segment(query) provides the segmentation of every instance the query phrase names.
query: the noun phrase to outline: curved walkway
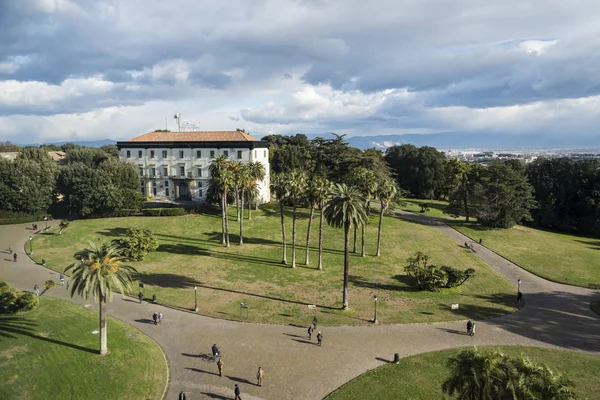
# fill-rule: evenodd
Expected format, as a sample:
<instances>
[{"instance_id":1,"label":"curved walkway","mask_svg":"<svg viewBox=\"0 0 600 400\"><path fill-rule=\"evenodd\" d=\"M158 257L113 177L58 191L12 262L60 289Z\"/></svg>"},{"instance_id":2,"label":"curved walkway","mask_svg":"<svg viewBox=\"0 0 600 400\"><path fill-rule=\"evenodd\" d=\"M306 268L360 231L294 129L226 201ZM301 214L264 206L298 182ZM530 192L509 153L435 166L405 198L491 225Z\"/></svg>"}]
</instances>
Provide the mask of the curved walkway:
<instances>
[{"instance_id":1,"label":"curved walkway","mask_svg":"<svg viewBox=\"0 0 600 400\"><path fill-rule=\"evenodd\" d=\"M475 338L464 335L464 322L356 327L322 327L324 339L322 348L308 341L305 327L253 324L219 320L136 301L116 295L108 307L109 314L138 328L158 342L165 352L170 368L170 381L166 398L175 399L180 391L185 390L189 399L232 399L234 383L240 385L243 399L320 399L349 380L392 359L395 352L403 356L469 345L515 345L563 348L600 354L600 318L589 309L589 301L600 296L600 292L548 282L525 271L485 248L475 244L476 255L513 283L520 277L522 281L521 290L525 295L526 307L514 314L479 322ZM58 280L58 274L35 264L24 254L23 247L32 232L27 225L0 226L0 251L11 245L19 254L19 261L14 263L7 252L0 254L0 280L6 280L19 290L31 290L35 284L42 285L46 279ZM462 244L470 239L445 225L443 220L407 213L400 213L402 217L417 223L430 225ZM225 365L223 378L218 376L215 363L206 360L201 355L209 352L213 342L221 347ZM149 323L154 310L164 313L164 324L157 326ZM266 371L262 388L255 385L255 375L259 364ZM46 294L65 299L71 298L61 285ZM74 297L73 301L84 304L82 299Z\"/></svg>"}]
</instances>

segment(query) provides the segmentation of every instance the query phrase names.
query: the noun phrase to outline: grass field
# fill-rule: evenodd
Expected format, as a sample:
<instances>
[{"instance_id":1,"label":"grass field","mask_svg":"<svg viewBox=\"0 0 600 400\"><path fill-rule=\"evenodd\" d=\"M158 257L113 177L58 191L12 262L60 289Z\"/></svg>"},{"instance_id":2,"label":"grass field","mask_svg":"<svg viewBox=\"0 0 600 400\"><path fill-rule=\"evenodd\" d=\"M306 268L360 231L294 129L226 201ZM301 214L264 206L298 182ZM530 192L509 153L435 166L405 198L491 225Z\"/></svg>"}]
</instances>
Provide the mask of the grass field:
<instances>
[{"instance_id":1,"label":"grass field","mask_svg":"<svg viewBox=\"0 0 600 400\"><path fill-rule=\"evenodd\" d=\"M475 240L482 238L485 246L533 273L549 280L574 285L587 287L589 283L600 283L600 239L551 232L522 226L518 226L508 229L495 229L482 226L476 223L469 223L457 221L448 221L449 225Z\"/></svg>"},{"instance_id":2,"label":"grass field","mask_svg":"<svg viewBox=\"0 0 600 400\"><path fill-rule=\"evenodd\" d=\"M430 210L421 214L435 217L448 218L452 218L448 213L448 202L439 200L418 199L408 198L402 198L401 200L402 204L398 204L397 207L402 210L417 213L421 213L421 204L426 203L429 205ZM464 219L464 217L460 217L459 219Z\"/></svg>"},{"instance_id":3,"label":"grass field","mask_svg":"<svg viewBox=\"0 0 600 400\"><path fill-rule=\"evenodd\" d=\"M446 365L448 358L459 353L463 348L428 353L409 357L400 360L399 364L388 364L370 371L346 384L328 396L325 400L343 400L357 399L366 400L393 399L401 400L426 399L436 399L443 398L441 388L442 383L450 375ZM526 355L535 362L545 363L554 371L561 373L573 381L576 393L581 396L586 396L590 400L600 399L600 357L580 353L557 350L526 347L499 346L481 348L488 350L497 350L510 355Z\"/></svg>"},{"instance_id":4,"label":"grass field","mask_svg":"<svg viewBox=\"0 0 600 400\"><path fill-rule=\"evenodd\" d=\"M161 349L145 335L133 327L108 317L108 338L109 354L103 358L99 356L99 336L91 333L98 329L98 314L75 304L41 296L39 308L27 313L12 315L0 315L0 398L4 400L19 399L160 399L165 388L167 376L167 366Z\"/></svg>"},{"instance_id":5,"label":"grass field","mask_svg":"<svg viewBox=\"0 0 600 400\"><path fill-rule=\"evenodd\" d=\"M278 206L270 204L253 213L251 221L244 220L245 244L240 247L234 209L230 210L231 248L224 248L220 243L220 215L189 215L178 217L135 217L75 221L59 236L54 229L35 237L33 244L35 260L47 259L47 267L60 271L72 261L72 254L91 240L110 240L123 234L126 228L132 226L152 229L160 243L160 248L141 262L131 264L141 272L146 299L156 293L157 302L189 310L194 308L194 285L198 286L198 304L201 313L222 318L274 323L304 323L310 321L314 312L306 306L316 304L320 322L327 325L354 324L367 324L372 317L372 298L375 293L379 294L378 318L384 323L430 322L471 318L480 319L513 311L514 291L507 282L473 255L433 228L385 216L382 237L382 258L375 257L378 217L373 215L366 234L367 258L354 253L351 258L349 299L351 310L344 312L340 311L343 270L343 230L326 227L324 233L324 271L317 271L318 214L313 224L310 249L310 266L304 266L305 245L308 210L299 210L297 249L298 268L282 265L281 231ZM477 269L477 275L462 286L437 293L416 291L411 280L402 272L407 258L419 250L427 252L435 263ZM285 218L288 237L288 261L291 262L291 218ZM248 302L248 313L240 313L239 302ZM450 311L451 303L461 303L460 312Z\"/></svg>"}]
</instances>

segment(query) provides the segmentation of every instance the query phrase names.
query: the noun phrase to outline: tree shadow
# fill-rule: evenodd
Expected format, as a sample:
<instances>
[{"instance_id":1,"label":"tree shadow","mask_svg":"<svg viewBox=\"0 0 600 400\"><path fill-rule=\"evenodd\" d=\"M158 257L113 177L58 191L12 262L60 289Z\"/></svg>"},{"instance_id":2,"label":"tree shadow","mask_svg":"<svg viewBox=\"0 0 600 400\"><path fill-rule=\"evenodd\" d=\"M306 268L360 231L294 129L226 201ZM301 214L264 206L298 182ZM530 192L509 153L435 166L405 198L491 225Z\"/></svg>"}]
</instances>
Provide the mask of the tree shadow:
<instances>
[{"instance_id":1,"label":"tree shadow","mask_svg":"<svg viewBox=\"0 0 600 400\"><path fill-rule=\"evenodd\" d=\"M386 283L373 282L372 280L368 280L360 276L353 275L349 275L348 279L350 283L357 287L367 288L375 290L397 291L408 292L418 292L419 290L416 286L416 280L407 275L403 274L398 274L392 277L392 278L398 281L401 285L390 284Z\"/></svg>"},{"instance_id":2,"label":"tree shadow","mask_svg":"<svg viewBox=\"0 0 600 400\"><path fill-rule=\"evenodd\" d=\"M104 236L113 237L117 237L124 236L126 233L128 228L116 227L114 228L106 228L101 231L97 232L97 234Z\"/></svg>"},{"instance_id":3,"label":"tree shadow","mask_svg":"<svg viewBox=\"0 0 600 400\"><path fill-rule=\"evenodd\" d=\"M242 383L250 384L253 385L253 383L246 379L232 376L226 375L224 376L231 380L235 382Z\"/></svg>"},{"instance_id":4,"label":"tree shadow","mask_svg":"<svg viewBox=\"0 0 600 400\"><path fill-rule=\"evenodd\" d=\"M584 240L574 239L574 241L584 244L588 245L590 249L596 250L600 250L600 241L592 240Z\"/></svg>"},{"instance_id":5,"label":"tree shadow","mask_svg":"<svg viewBox=\"0 0 600 400\"><path fill-rule=\"evenodd\" d=\"M139 273L134 276L133 280L138 280L148 285L166 288L178 288L182 289L187 288L192 288L196 284L201 283L194 279L181 275L174 274L168 273Z\"/></svg>"},{"instance_id":6,"label":"tree shadow","mask_svg":"<svg viewBox=\"0 0 600 400\"><path fill-rule=\"evenodd\" d=\"M58 340L42 336L41 336L35 332L34 328L37 324L34 322L19 316L0 316L0 336L9 339L15 339L19 337L17 335L27 336L38 340L71 348L77 350L93 354L99 354L99 350L97 350Z\"/></svg>"},{"instance_id":7,"label":"tree shadow","mask_svg":"<svg viewBox=\"0 0 600 400\"><path fill-rule=\"evenodd\" d=\"M451 221L450 226L457 227L465 227L476 231L480 231L482 232L487 231L500 230L502 229L483 225L481 223L475 222L458 221L454 220L456 221Z\"/></svg>"},{"instance_id":8,"label":"tree shadow","mask_svg":"<svg viewBox=\"0 0 600 400\"><path fill-rule=\"evenodd\" d=\"M205 374L219 376L219 374L217 373L206 371L196 368L191 367L187 367L184 369L200 373L204 373Z\"/></svg>"}]
</instances>

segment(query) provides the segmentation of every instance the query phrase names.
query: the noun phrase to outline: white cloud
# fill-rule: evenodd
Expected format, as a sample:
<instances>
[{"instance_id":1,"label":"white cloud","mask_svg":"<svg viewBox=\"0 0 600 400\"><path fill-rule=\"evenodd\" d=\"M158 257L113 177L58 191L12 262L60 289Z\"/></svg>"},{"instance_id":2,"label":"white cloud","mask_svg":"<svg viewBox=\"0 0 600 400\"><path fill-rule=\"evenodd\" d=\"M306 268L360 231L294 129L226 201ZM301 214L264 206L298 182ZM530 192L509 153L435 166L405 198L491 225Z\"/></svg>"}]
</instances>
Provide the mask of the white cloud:
<instances>
[{"instance_id":1,"label":"white cloud","mask_svg":"<svg viewBox=\"0 0 600 400\"><path fill-rule=\"evenodd\" d=\"M549 48L557 44L559 40L525 40L519 43L519 48L527 53L534 53L538 55L542 54L544 52Z\"/></svg>"}]
</instances>

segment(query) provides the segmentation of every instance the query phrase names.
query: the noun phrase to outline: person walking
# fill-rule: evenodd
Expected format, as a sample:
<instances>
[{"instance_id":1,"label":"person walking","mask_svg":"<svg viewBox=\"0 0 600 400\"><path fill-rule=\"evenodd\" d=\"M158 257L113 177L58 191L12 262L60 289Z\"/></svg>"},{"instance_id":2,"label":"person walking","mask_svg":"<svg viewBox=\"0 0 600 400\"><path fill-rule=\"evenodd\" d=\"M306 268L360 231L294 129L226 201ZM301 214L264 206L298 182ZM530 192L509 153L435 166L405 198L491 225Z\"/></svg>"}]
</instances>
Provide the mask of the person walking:
<instances>
[{"instance_id":1,"label":"person walking","mask_svg":"<svg viewBox=\"0 0 600 400\"><path fill-rule=\"evenodd\" d=\"M40 291L39 292L39 287L36 283L36 285L34 285L34 292L36 297L39 297Z\"/></svg>"},{"instance_id":2,"label":"person walking","mask_svg":"<svg viewBox=\"0 0 600 400\"><path fill-rule=\"evenodd\" d=\"M313 326L311 325L309 325L308 330L308 339L311 340L312 340Z\"/></svg>"},{"instance_id":3,"label":"person walking","mask_svg":"<svg viewBox=\"0 0 600 400\"><path fill-rule=\"evenodd\" d=\"M140 291L138 295L139 301L141 305L142 303L143 295L144 294Z\"/></svg>"},{"instance_id":4,"label":"person walking","mask_svg":"<svg viewBox=\"0 0 600 400\"><path fill-rule=\"evenodd\" d=\"M163 316L162 312L159 312L158 317L158 323L162 323Z\"/></svg>"},{"instance_id":5,"label":"person walking","mask_svg":"<svg viewBox=\"0 0 600 400\"><path fill-rule=\"evenodd\" d=\"M473 324L471 320L469 320L466 325L467 330L467 334L470 335L471 335L472 330L473 328Z\"/></svg>"},{"instance_id":6,"label":"person walking","mask_svg":"<svg viewBox=\"0 0 600 400\"><path fill-rule=\"evenodd\" d=\"M13 254L13 258L14 262L17 262L17 253L16 252Z\"/></svg>"},{"instance_id":7,"label":"person walking","mask_svg":"<svg viewBox=\"0 0 600 400\"><path fill-rule=\"evenodd\" d=\"M240 396L241 392L237 384L235 384L234 392L235 396L234 400L242 400Z\"/></svg>"},{"instance_id":8,"label":"person walking","mask_svg":"<svg viewBox=\"0 0 600 400\"><path fill-rule=\"evenodd\" d=\"M313 330L316 330L317 328L317 318L318 317L314 316L313 321Z\"/></svg>"},{"instance_id":9,"label":"person walking","mask_svg":"<svg viewBox=\"0 0 600 400\"><path fill-rule=\"evenodd\" d=\"M222 376L224 364L222 358L219 358L217 364L219 375L221 378Z\"/></svg>"},{"instance_id":10,"label":"person walking","mask_svg":"<svg viewBox=\"0 0 600 400\"><path fill-rule=\"evenodd\" d=\"M264 370L259 366L257 373L257 384L260 388L262 386L262 382L264 374Z\"/></svg>"},{"instance_id":11,"label":"person walking","mask_svg":"<svg viewBox=\"0 0 600 400\"><path fill-rule=\"evenodd\" d=\"M320 330L317 335L317 337L318 345L321 346L322 344L323 335L322 334Z\"/></svg>"},{"instance_id":12,"label":"person walking","mask_svg":"<svg viewBox=\"0 0 600 400\"><path fill-rule=\"evenodd\" d=\"M216 344L213 344L212 349L213 359L216 359L219 354L219 350Z\"/></svg>"},{"instance_id":13,"label":"person walking","mask_svg":"<svg viewBox=\"0 0 600 400\"><path fill-rule=\"evenodd\" d=\"M153 317L154 324L157 325L158 319L158 313L156 312L154 312Z\"/></svg>"},{"instance_id":14,"label":"person walking","mask_svg":"<svg viewBox=\"0 0 600 400\"><path fill-rule=\"evenodd\" d=\"M62 272L59 276L59 281L61 285L64 285L65 283L65 276Z\"/></svg>"}]
</instances>

